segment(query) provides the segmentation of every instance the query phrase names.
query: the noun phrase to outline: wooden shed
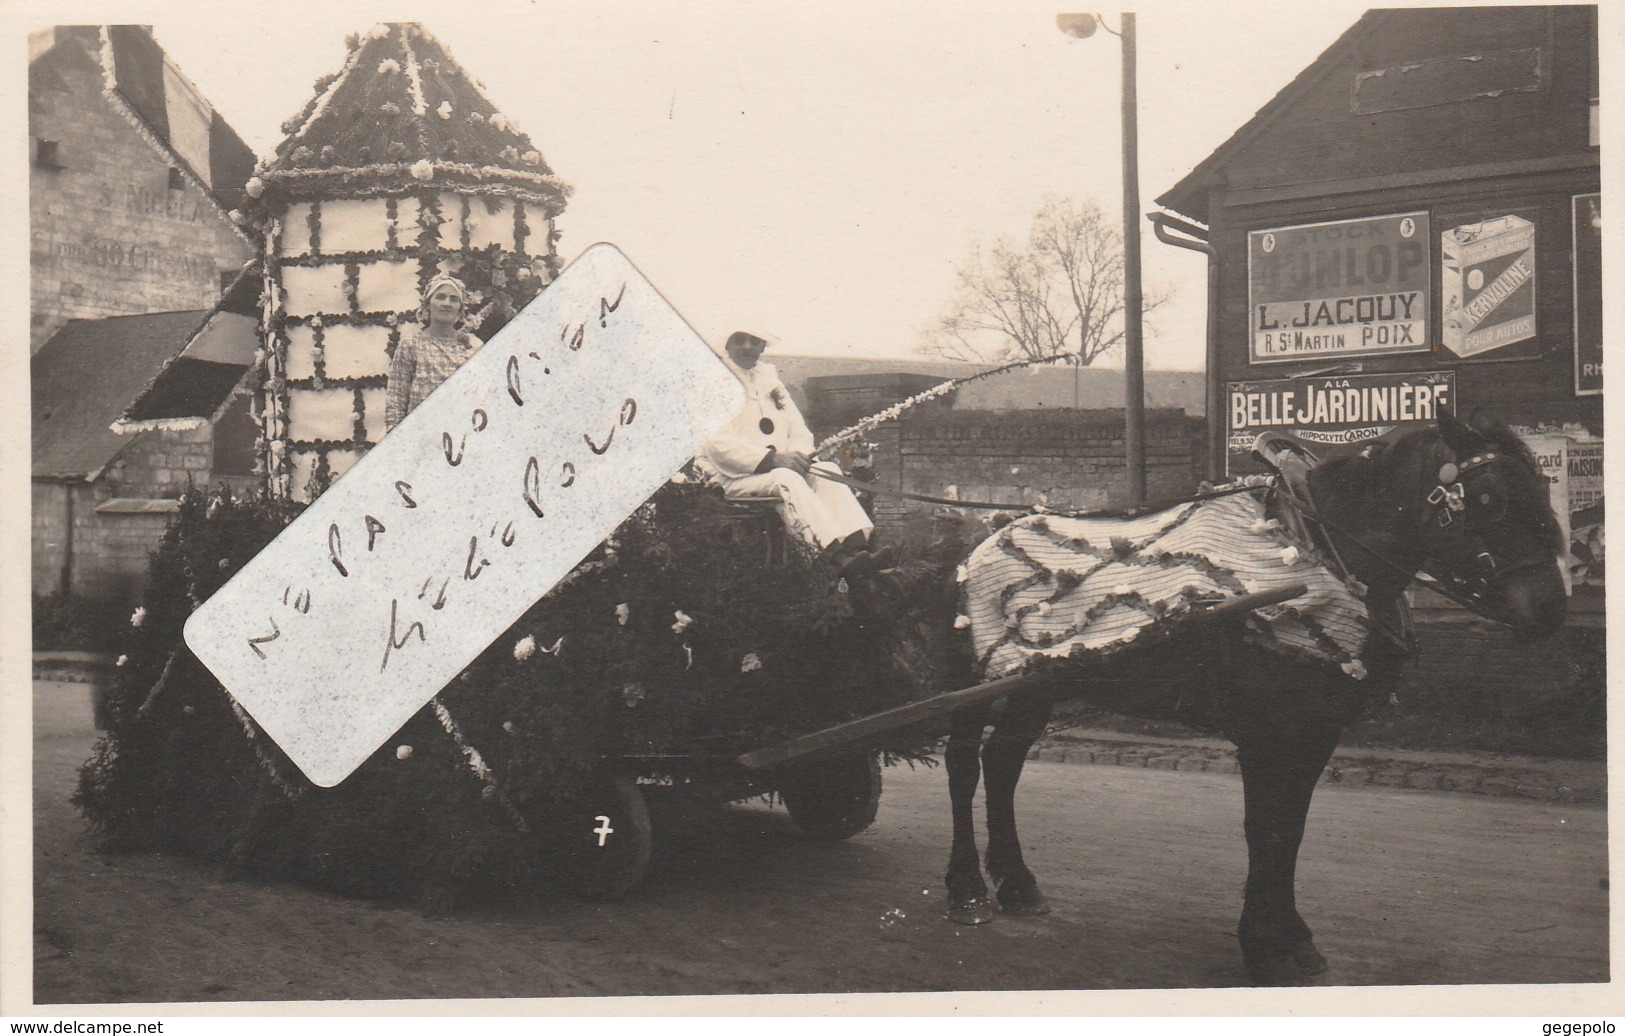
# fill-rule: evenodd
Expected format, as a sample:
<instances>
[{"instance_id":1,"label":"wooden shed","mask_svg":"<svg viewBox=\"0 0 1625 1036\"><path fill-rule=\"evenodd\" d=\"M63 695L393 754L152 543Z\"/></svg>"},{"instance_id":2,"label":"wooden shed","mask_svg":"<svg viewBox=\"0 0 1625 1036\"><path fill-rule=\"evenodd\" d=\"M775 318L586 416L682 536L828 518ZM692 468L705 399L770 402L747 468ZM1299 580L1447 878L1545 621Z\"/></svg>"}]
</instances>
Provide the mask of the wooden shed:
<instances>
[{"instance_id":1,"label":"wooden shed","mask_svg":"<svg viewBox=\"0 0 1625 1036\"><path fill-rule=\"evenodd\" d=\"M1452 405L1459 414L1487 405L1515 424L1602 436L1601 222L1597 8L1577 5L1379 10L1369 12L1232 136L1157 201L1205 230L1217 264L1215 377L1221 388L1215 455L1233 471L1247 467L1245 445L1265 427L1303 433L1329 448L1429 412L1416 398ZM1270 412L1279 383L1294 382L1301 404L1319 371L1340 379L1321 384L1361 390L1339 419L1292 423L1313 408Z\"/></svg>"}]
</instances>

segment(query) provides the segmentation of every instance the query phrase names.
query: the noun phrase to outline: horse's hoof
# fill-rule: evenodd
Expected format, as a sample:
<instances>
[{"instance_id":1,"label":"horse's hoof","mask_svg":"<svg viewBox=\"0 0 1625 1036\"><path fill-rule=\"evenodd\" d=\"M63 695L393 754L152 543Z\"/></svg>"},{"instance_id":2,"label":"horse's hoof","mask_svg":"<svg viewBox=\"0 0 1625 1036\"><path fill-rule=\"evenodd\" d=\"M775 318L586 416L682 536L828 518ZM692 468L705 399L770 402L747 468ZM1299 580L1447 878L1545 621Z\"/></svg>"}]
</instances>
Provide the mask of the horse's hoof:
<instances>
[{"instance_id":1,"label":"horse's hoof","mask_svg":"<svg viewBox=\"0 0 1625 1036\"><path fill-rule=\"evenodd\" d=\"M1002 913L1013 916L1041 916L1052 911L1049 902L1036 887L1017 890L1002 888L998 891L997 896Z\"/></svg>"},{"instance_id":2,"label":"horse's hoof","mask_svg":"<svg viewBox=\"0 0 1625 1036\"><path fill-rule=\"evenodd\" d=\"M1244 956L1248 972L1254 984L1268 986L1290 986L1303 984L1326 971L1329 964L1310 941L1290 947L1245 952Z\"/></svg>"},{"instance_id":3,"label":"horse's hoof","mask_svg":"<svg viewBox=\"0 0 1625 1036\"><path fill-rule=\"evenodd\" d=\"M1309 942L1296 947L1288 952L1295 964L1305 976L1314 976L1324 973L1328 968L1328 963L1313 943Z\"/></svg>"},{"instance_id":4,"label":"horse's hoof","mask_svg":"<svg viewBox=\"0 0 1625 1036\"><path fill-rule=\"evenodd\" d=\"M976 896L971 898L951 903L948 912L948 919L956 924L975 925L988 923L995 919L995 911L991 902L984 896Z\"/></svg>"}]
</instances>

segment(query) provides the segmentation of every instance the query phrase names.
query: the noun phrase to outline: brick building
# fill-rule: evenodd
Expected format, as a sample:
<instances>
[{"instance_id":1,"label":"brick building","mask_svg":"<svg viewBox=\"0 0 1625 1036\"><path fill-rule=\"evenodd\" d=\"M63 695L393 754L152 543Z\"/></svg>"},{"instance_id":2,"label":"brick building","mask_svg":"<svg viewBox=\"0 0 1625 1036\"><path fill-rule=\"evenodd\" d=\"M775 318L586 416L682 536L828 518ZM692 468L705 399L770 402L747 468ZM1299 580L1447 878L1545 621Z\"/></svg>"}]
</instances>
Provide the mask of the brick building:
<instances>
[{"instance_id":1,"label":"brick building","mask_svg":"<svg viewBox=\"0 0 1625 1036\"><path fill-rule=\"evenodd\" d=\"M121 436L109 429L220 299L223 282L237 275L251 254L250 241L224 215L252 166L252 154L163 53L146 28L137 26L57 26L31 35L28 96L30 147L32 478L32 569L34 593L117 599L131 595L188 479L203 483L247 474L252 458L234 447L231 427L243 419L231 405L211 407L205 419ZM220 403L233 387L208 385Z\"/></svg>"},{"instance_id":2,"label":"brick building","mask_svg":"<svg viewBox=\"0 0 1625 1036\"><path fill-rule=\"evenodd\" d=\"M250 241L227 220L219 198L182 165L182 156L166 154L159 137L135 122L105 90L101 28L94 26L62 26L36 33L30 40L29 84L31 285L31 353L69 319L208 308L219 298L223 274L234 276L250 255ZM239 139L217 135L216 148L237 151L242 167L239 189L252 165L252 153ZM137 26L108 27L145 46L148 57L157 44ZM193 90L170 65L162 73L180 89Z\"/></svg>"},{"instance_id":3,"label":"brick building","mask_svg":"<svg viewBox=\"0 0 1625 1036\"><path fill-rule=\"evenodd\" d=\"M1209 416L1211 461L1218 470L1255 471L1249 444L1265 428L1293 435L1324 456L1422 422L1364 409L1368 402L1420 389L1461 416L1485 406L1522 431L1552 480L1554 507L1573 532L1568 629L1544 644L1511 646L1485 622L1424 593L1419 599L1424 653L1411 689L1420 696L1455 695L1465 707L1529 716L1590 701L1601 716L1603 639L1602 456L1603 441L1598 23L1595 5L1370 10L1209 156L1156 200L1175 215L1174 225L1213 248L1209 387L1220 403ZM1265 407L1254 400L1324 398L1329 390L1356 401L1347 408Z\"/></svg>"}]
</instances>

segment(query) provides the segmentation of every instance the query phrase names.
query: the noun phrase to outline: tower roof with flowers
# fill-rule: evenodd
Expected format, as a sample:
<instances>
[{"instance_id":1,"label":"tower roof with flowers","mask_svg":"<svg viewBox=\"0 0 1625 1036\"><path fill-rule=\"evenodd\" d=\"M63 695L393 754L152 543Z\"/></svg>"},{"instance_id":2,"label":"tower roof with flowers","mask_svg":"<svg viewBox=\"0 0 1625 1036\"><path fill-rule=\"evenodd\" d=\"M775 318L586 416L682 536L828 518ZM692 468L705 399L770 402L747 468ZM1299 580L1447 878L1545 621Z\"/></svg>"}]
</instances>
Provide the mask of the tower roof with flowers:
<instances>
[{"instance_id":1,"label":"tower roof with flowers","mask_svg":"<svg viewBox=\"0 0 1625 1036\"><path fill-rule=\"evenodd\" d=\"M253 217L271 201L316 196L367 196L427 186L481 190L498 188L502 194L541 204L550 214L562 209L570 188L556 177L528 136L497 110L478 85L435 38L416 23L390 23L349 38L350 51L341 70L317 81L315 96L281 127L287 135L269 159L262 161L249 185L245 215Z\"/></svg>"}]
</instances>

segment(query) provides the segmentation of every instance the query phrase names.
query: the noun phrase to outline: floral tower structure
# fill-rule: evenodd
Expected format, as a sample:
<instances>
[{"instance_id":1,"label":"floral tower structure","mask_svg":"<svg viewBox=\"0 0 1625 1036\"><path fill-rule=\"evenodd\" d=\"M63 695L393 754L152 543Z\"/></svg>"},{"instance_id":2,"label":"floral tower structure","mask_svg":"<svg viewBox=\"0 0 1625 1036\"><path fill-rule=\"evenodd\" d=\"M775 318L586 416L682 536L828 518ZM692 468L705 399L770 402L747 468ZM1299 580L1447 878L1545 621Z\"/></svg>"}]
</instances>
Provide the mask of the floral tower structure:
<instances>
[{"instance_id":1,"label":"floral tower structure","mask_svg":"<svg viewBox=\"0 0 1625 1036\"><path fill-rule=\"evenodd\" d=\"M527 136L499 111L443 47L417 24L397 22L349 39L348 57L340 71L317 81L315 96L282 127L286 137L246 185L247 202L233 217L257 230L263 241L262 346L254 358L259 460L270 496L311 500L383 437L388 365L402 334L417 320L422 289L438 272L451 272L468 286L466 329L486 339L558 274L556 221L569 193Z\"/></svg>"}]
</instances>

